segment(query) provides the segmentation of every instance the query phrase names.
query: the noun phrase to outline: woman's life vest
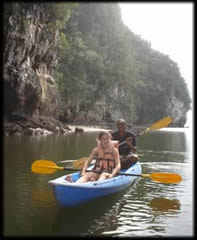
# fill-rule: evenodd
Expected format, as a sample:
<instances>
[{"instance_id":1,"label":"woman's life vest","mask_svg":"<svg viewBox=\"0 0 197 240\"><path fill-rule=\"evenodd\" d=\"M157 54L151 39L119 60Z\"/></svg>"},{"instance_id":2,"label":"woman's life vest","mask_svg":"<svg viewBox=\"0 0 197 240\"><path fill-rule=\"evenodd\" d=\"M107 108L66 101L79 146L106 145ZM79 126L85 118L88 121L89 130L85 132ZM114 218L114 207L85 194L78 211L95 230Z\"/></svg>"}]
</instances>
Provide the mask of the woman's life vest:
<instances>
[{"instance_id":1,"label":"woman's life vest","mask_svg":"<svg viewBox=\"0 0 197 240\"><path fill-rule=\"evenodd\" d=\"M113 147L119 148L118 147L118 141L112 141L112 145L111 149L108 148L106 152L103 152L103 156L101 158L99 155L95 156L96 161L93 170L95 170L99 171L112 173L112 172L115 167L115 160L113 152ZM100 143L98 143L98 148L100 148ZM100 149L101 151L103 150L101 149Z\"/></svg>"}]
</instances>

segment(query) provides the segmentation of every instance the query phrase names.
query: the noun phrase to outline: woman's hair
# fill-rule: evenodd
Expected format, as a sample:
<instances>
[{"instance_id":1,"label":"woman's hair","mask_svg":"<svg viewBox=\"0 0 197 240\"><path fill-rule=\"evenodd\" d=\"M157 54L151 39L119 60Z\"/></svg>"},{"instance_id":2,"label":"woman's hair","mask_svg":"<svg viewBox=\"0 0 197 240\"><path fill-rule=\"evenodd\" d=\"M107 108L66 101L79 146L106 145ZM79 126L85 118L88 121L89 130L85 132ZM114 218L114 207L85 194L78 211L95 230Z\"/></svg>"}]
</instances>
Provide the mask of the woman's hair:
<instances>
[{"instance_id":1,"label":"woman's hair","mask_svg":"<svg viewBox=\"0 0 197 240\"><path fill-rule=\"evenodd\" d=\"M100 140L103 135L108 135L111 140L112 138L112 136L109 132L105 131L101 131L99 134L97 139Z\"/></svg>"}]
</instances>

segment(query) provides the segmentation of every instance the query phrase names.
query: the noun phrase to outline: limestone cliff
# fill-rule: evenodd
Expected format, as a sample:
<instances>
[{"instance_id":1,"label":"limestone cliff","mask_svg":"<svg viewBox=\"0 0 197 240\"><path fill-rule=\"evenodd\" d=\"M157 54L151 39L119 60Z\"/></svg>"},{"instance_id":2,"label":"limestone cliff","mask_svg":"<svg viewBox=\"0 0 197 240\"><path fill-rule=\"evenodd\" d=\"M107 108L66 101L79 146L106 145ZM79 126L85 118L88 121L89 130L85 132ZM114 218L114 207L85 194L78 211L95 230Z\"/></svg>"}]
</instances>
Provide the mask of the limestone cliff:
<instances>
[{"instance_id":1,"label":"limestone cliff","mask_svg":"<svg viewBox=\"0 0 197 240\"><path fill-rule=\"evenodd\" d=\"M172 116L173 120L173 126L179 127L182 126L182 128L185 124L187 120L187 113L188 109L185 107L183 102L179 100L174 96L172 96L172 98L166 110L166 113L168 113Z\"/></svg>"},{"instance_id":2,"label":"limestone cliff","mask_svg":"<svg viewBox=\"0 0 197 240\"><path fill-rule=\"evenodd\" d=\"M15 7L7 5L5 6L9 14L5 15L8 17L5 21L4 30L4 49L3 62L4 64L3 73L5 93L5 104L4 111L5 117L10 118L13 112L22 113L28 116L41 115L57 116L58 96L57 85L51 75L54 68L57 64L57 54L56 47L57 43L58 31L52 32L49 31L47 14L44 14L42 7L36 4L27 4L22 8L16 4Z\"/></svg>"},{"instance_id":3,"label":"limestone cliff","mask_svg":"<svg viewBox=\"0 0 197 240\"><path fill-rule=\"evenodd\" d=\"M4 52L3 56L4 100L4 118L8 123L5 122L5 133L7 130L7 134L21 132L24 127L24 133L27 127L39 127L48 129L54 131L59 127L63 132L63 128L60 123L49 120L49 118L57 119L58 115L59 95L57 85L55 81L51 75L58 62L57 51L58 30L50 31L49 24L49 17L45 11L44 13L42 4L31 4L27 3L19 4L15 3L9 4L9 3L4 6L5 11L4 20ZM10 121L14 123L11 127Z\"/></svg>"}]
</instances>

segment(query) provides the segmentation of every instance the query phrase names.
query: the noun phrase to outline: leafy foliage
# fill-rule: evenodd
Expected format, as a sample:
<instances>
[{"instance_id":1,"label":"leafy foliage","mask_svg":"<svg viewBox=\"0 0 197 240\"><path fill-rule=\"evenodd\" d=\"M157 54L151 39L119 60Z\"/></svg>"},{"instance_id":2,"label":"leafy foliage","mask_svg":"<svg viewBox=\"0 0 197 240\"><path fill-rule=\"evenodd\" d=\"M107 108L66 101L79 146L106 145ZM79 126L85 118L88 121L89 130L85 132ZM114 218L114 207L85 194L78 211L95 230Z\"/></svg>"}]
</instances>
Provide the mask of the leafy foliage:
<instances>
[{"instance_id":1,"label":"leafy foliage","mask_svg":"<svg viewBox=\"0 0 197 240\"><path fill-rule=\"evenodd\" d=\"M177 65L166 56L152 49L150 43L137 36L126 27L121 21L120 10L117 4L91 3L86 4L82 3L73 12L63 31L66 36L66 51L61 50L61 57L57 71L62 73L61 88L62 96L69 105L78 106L84 109L94 109L96 103L102 103L102 108L108 108L113 119L113 112L120 112L121 116L139 123L144 123L151 120L154 112L155 118L161 118L169 103L172 93L184 103L186 108L190 108L190 98L184 81L181 77Z\"/></svg>"}]
</instances>

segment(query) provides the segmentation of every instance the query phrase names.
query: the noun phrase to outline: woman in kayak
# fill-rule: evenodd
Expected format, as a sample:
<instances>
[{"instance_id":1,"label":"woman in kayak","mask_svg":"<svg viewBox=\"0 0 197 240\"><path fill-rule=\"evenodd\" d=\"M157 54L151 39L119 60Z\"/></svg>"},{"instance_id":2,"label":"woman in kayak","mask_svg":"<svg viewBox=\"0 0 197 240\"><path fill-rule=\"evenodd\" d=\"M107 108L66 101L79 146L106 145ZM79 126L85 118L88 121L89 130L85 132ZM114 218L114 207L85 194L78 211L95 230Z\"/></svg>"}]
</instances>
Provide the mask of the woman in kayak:
<instances>
[{"instance_id":1,"label":"woman in kayak","mask_svg":"<svg viewBox=\"0 0 197 240\"><path fill-rule=\"evenodd\" d=\"M92 151L89 157L85 162L84 166L81 173L81 177L76 181L76 183L80 183L90 181L101 180L114 177L119 171L121 167L120 162L120 160L118 150L114 145L111 134L108 132L103 132L105 131L101 132L100 133L98 137L98 145ZM94 167L93 170L98 171L101 173L93 172L95 171L90 172L86 172L86 170L91 162L91 161L96 158L96 162Z\"/></svg>"}]
</instances>

